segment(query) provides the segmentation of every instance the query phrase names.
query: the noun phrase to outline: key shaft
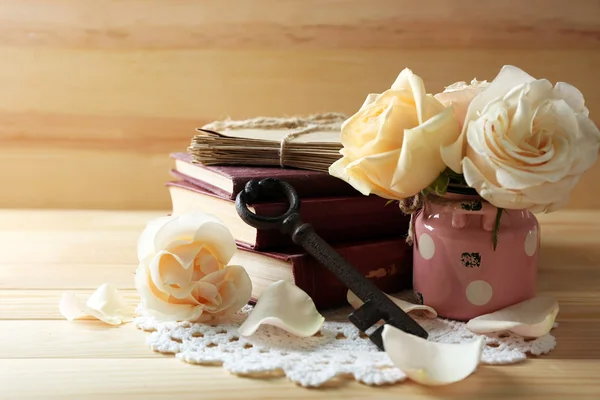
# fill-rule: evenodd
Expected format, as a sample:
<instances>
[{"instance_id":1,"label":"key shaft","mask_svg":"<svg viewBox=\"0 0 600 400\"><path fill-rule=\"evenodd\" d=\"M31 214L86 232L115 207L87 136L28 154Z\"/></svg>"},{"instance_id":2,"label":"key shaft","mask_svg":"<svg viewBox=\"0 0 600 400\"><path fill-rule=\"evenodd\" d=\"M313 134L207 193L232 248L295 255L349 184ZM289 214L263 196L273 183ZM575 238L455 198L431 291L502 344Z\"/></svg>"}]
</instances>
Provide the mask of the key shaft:
<instances>
[{"instance_id":1,"label":"key shaft","mask_svg":"<svg viewBox=\"0 0 600 400\"><path fill-rule=\"evenodd\" d=\"M363 323L370 326L382 319L394 326L406 332L425 338L427 337L427 333L418 323L405 313L384 294L379 289L373 282L369 280L350 264L314 231L311 225L301 221L298 213L289 216L282 223L281 232L291 235L293 242L301 246L322 265L335 275L338 279L360 299L376 312L366 314Z\"/></svg>"}]
</instances>

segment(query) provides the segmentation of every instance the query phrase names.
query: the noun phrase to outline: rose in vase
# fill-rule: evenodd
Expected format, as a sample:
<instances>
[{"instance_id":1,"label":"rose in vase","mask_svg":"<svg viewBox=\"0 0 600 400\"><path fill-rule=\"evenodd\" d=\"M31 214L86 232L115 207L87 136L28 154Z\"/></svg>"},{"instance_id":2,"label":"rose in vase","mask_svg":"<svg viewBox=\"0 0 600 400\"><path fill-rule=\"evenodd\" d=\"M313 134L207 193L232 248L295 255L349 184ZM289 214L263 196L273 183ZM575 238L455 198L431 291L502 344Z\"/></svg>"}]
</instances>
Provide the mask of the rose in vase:
<instances>
[{"instance_id":1,"label":"rose in vase","mask_svg":"<svg viewBox=\"0 0 600 400\"><path fill-rule=\"evenodd\" d=\"M454 172L463 174L466 183L477 191L479 195L498 208L513 209L528 209L533 212L550 212L558 209L568 202L570 193L582 174L596 162L600 145L600 131L589 118L581 92L569 84L560 82L553 86L547 79L536 79L514 66L505 66L492 82L472 99L465 111L463 128L460 137L452 144L442 149L442 156L445 162Z\"/></svg>"},{"instance_id":2,"label":"rose in vase","mask_svg":"<svg viewBox=\"0 0 600 400\"><path fill-rule=\"evenodd\" d=\"M357 113L344 122L341 131L341 141L344 147L341 151L343 157L332 165L329 170L330 174L346 181L364 195L375 194L387 199L398 200L414 196L430 185L446 168L439 149L456 141L459 135L459 124L451 107L445 107L442 103L426 92L422 79L406 68L400 74L390 89L380 94L371 94Z\"/></svg>"},{"instance_id":3,"label":"rose in vase","mask_svg":"<svg viewBox=\"0 0 600 400\"><path fill-rule=\"evenodd\" d=\"M249 277L243 266L227 265L236 250L235 242L229 230L217 219L201 212L178 216L163 217L150 221L138 239L138 256L139 264L135 277L136 287L140 295L142 304L148 313L162 321L190 321L201 322L234 313L244 306L250 300L252 285Z\"/></svg>"},{"instance_id":4,"label":"rose in vase","mask_svg":"<svg viewBox=\"0 0 600 400\"><path fill-rule=\"evenodd\" d=\"M446 87L444 91L435 95L434 98L441 102L444 106L448 107L452 106L461 130L462 130L469 105L474 98L490 84L486 81L478 81L474 78L469 85L465 81L457 82L447 87Z\"/></svg>"}]
</instances>

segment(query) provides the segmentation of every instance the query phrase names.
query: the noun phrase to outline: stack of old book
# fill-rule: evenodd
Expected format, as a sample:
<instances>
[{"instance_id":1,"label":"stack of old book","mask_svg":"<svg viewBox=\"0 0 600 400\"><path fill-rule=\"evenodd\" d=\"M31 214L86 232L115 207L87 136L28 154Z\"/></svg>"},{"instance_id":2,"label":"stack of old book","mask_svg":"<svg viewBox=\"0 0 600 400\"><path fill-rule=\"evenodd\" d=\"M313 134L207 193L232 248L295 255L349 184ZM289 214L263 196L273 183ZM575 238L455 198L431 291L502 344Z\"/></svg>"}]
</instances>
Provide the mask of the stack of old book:
<instances>
[{"instance_id":1,"label":"stack of old book","mask_svg":"<svg viewBox=\"0 0 600 400\"><path fill-rule=\"evenodd\" d=\"M189 153L173 153L174 167L170 172L176 179L166 183L171 195L173 216L197 210L217 216L229 228L237 242L238 250L231 263L245 266L253 282L253 297L255 301L270 283L280 280L292 281L310 295L320 309L346 304L346 289L334 276L300 248L294 245L290 238L274 230L258 230L246 224L238 215L235 208L235 198L249 180L271 177L286 181L294 187L301 199L301 214L302 220L313 225L316 231L346 259L385 292L391 293L411 287L412 252L403 239L407 231L408 219L399 209L397 205L386 205L386 200L376 196L363 196L346 183L324 172L276 167L204 165L195 161ZM279 215L287 210L287 203L283 199L253 205L252 211L259 215L270 216Z\"/></svg>"}]
</instances>

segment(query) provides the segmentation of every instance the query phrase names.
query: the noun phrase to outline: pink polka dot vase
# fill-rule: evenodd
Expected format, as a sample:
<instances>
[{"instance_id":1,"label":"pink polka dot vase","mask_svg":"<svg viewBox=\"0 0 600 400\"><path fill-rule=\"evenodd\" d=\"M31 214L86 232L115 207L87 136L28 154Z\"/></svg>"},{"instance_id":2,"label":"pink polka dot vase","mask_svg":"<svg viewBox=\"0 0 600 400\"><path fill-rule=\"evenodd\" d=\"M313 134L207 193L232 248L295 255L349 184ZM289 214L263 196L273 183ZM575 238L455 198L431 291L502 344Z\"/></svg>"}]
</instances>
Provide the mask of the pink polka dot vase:
<instances>
[{"instance_id":1,"label":"pink polka dot vase","mask_svg":"<svg viewBox=\"0 0 600 400\"><path fill-rule=\"evenodd\" d=\"M525 210L504 210L500 220L497 245L494 251L492 237L498 209L476 195L449 194L442 198L429 196L415 218L415 231L413 285L417 302L433 307L441 317L464 321L492 312L534 297L536 290L537 262L540 242L538 221L533 214Z\"/></svg>"}]
</instances>

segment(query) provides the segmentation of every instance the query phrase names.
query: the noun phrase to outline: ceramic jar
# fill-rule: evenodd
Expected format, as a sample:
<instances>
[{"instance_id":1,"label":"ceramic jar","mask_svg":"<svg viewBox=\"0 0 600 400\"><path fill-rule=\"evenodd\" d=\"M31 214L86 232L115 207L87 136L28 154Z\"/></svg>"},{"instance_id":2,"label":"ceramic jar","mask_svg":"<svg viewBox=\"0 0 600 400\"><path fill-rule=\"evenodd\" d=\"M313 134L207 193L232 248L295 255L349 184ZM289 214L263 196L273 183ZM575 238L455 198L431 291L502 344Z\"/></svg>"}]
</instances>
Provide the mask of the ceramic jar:
<instances>
[{"instance_id":1,"label":"ceramic jar","mask_svg":"<svg viewBox=\"0 0 600 400\"><path fill-rule=\"evenodd\" d=\"M465 321L486 313L490 313L535 296L538 254L540 241L539 234L539 225L534 215L527 210L504 210L500 220L497 246L494 251L492 236L498 209L476 195L448 194L443 197L428 197L415 219L415 231L413 284L416 300L434 308L441 317Z\"/></svg>"}]
</instances>

